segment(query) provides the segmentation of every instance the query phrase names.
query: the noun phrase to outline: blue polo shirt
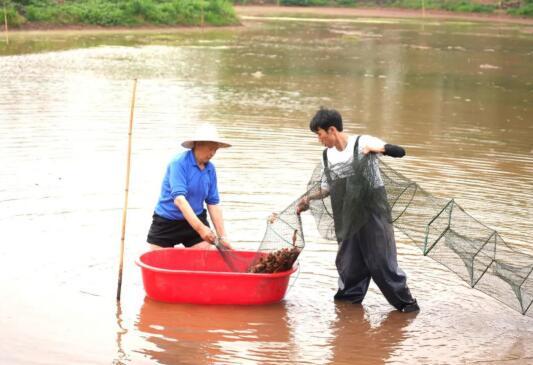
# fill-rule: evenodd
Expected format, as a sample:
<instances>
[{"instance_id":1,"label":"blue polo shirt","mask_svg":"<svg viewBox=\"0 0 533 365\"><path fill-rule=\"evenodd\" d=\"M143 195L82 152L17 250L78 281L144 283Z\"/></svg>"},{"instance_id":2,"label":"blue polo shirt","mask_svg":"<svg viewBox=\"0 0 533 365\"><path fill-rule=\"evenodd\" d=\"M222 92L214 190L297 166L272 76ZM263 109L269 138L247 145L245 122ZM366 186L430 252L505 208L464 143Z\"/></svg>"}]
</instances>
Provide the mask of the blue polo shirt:
<instances>
[{"instance_id":1,"label":"blue polo shirt","mask_svg":"<svg viewBox=\"0 0 533 365\"><path fill-rule=\"evenodd\" d=\"M202 171L196 161L192 150L188 150L175 156L168 165L165 174L162 184L159 200L155 208L155 213L162 217L173 220L185 220L184 216L174 203L175 198L182 195L186 198L196 215L202 214L204 207L204 202L210 205L218 204L220 200L218 191L216 171L215 166L209 161Z\"/></svg>"}]
</instances>

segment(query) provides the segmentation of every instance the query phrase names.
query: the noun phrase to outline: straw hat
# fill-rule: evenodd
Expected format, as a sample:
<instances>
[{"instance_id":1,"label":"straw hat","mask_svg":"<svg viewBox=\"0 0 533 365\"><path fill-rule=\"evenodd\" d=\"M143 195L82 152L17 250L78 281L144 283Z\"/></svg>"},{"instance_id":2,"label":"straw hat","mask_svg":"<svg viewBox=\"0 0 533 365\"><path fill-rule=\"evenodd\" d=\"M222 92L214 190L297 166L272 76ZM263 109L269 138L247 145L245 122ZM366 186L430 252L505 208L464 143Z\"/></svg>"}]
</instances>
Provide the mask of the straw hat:
<instances>
[{"instance_id":1,"label":"straw hat","mask_svg":"<svg viewBox=\"0 0 533 365\"><path fill-rule=\"evenodd\" d=\"M232 145L223 140L219 135L216 126L206 123L204 123L198 126L197 126L192 137L182 142L181 145L185 148L192 149L194 145L194 142L206 141L218 143L220 148L226 148Z\"/></svg>"}]
</instances>

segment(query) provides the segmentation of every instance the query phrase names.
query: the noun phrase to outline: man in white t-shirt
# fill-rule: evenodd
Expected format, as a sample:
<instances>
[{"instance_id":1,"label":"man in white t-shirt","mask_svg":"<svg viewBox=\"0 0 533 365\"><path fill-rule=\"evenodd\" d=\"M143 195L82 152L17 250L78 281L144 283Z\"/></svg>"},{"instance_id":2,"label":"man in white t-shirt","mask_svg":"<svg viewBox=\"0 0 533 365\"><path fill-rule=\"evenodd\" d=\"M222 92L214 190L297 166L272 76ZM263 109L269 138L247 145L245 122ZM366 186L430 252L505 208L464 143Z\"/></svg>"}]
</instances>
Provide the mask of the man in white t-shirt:
<instances>
[{"instance_id":1,"label":"man in white t-shirt","mask_svg":"<svg viewBox=\"0 0 533 365\"><path fill-rule=\"evenodd\" d=\"M335 296L336 300L347 300L360 304L366 296L371 277L392 306L403 312L413 312L419 310L418 304L411 294L406 282L406 274L398 267L394 230L389 216L384 209L371 208L364 214L365 219L361 226L357 226L357 231L343 238L338 229L339 222L338 211L333 211L336 235L339 242L336 264L339 275L339 289ZM348 166L356 158L360 160L369 153L382 154L394 157L402 157L406 154L402 147L385 143L381 139L367 135L349 136L343 131L342 117L336 110L321 108L310 121L310 128L317 136L320 143L326 147L323 156L324 172L320 192L304 196L297 205L297 214L309 208L309 200L323 199L330 195L332 201L343 202L345 191L336 190L329 185L336 180L343 178L342 168ZM373 159L371 183L376 192L385 194L377 159ZM333 181L331 175L335 175Z\"/></svg>"}]
</instances>

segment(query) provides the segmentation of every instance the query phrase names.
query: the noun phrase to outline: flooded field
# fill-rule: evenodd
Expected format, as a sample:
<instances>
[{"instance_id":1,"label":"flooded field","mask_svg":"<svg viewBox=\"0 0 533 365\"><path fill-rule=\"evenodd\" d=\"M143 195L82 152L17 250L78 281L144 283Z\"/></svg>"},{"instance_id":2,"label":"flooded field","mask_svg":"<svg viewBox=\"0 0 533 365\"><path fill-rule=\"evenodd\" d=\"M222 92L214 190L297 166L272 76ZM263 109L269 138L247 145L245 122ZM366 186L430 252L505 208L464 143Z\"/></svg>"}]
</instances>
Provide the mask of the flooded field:
<instances>
[{"instance_id":1,"label":"flooded field","mask_svg":"<svg viewBox=\"0 0 533 365\"><path fill-rule=\"evenodd\" d=\"M457 21L345 18L299 18L289 20L250 18L242 28L181 31L101 33L60 32L12 34L9 47L0 45L0 230L3 234L0 256L2 299L0 303L0 364L446 364L483 363L527 364L533 362L533 320L468 285L452 272L420 252L414 242L397 231L399 262L421 307L420 314L400 314L391 307L373 283L362 306L332 301L338 279L334 264L336 244L319 238L310 216L304 216L306 246L300 258L300 270L281 304L255 307L164 304L146 299L136 258L147 249L146 237L166 164L199 121L210 121L235 145L214 157L227 230L235 248L256 250L265 230L267 216L283 209L303 192L314 167L320 161L322 148L308 128L308 121L322 104L342 112L348 133L375 135L406 148L406 158L386 161L435 196L455 200L475 218L499 232L506 242L533 255L533 111L533 33L528 26ZM138 78L122 302L115 303L132 79Z\"/></svg>"}]
</instances>

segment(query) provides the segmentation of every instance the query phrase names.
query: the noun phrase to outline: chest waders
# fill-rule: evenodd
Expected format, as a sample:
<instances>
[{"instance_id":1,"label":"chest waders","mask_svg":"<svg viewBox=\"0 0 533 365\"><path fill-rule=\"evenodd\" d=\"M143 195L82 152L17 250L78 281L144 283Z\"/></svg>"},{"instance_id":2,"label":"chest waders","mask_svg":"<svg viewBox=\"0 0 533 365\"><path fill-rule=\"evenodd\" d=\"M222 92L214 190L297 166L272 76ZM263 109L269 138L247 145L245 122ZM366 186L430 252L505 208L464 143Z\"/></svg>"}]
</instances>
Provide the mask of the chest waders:
<instances>
[{"instance_id":1,"label":"chest waders","mask_svg":"<svg viewBox=\"0 0 533 365\"><path fill-rule=\"evenodd\" d=\"M351 189L348 185L350 181L350 177L341 177L334 179L332 175L332 172L328 167L327 149L324 149L323 154L324 173L326 177L330 190L330 195L333 217L335 233L339 245L342 241L343 237L347 236L349 229L348 221L344 222L345 212L348 203L346 196L347 189ZM358 136L354 146L353 155L354 163L357 163L358 159L358 145L360 136Z\"/></svg>"},{"instance_id":2,"label":"chest waders","mask_svg":"<svg viewBox=\"0 0 533 365\"><path fill-rule=\"evenodd\" d=\"M415 301L407 286L405 273L398 267L396 246L393 227L390 218L390 210L386 202L386 195L383 186L374 186L376 180L372 173L374 167L368 164L369 158L358 159L358 149L359 137L357 137L354 149L354 161L352 165L352 173L344 177L340 176L336 179L333 171L328 168L327 151L323 152L324 170L329 186L335 232L339 246L336 259L336 265L339 275L339 289L335 296L336 300L348 300L355 303L361 303L367 292L371 277L390 304L400 310Z\"/></svg>"}]
</instances>

